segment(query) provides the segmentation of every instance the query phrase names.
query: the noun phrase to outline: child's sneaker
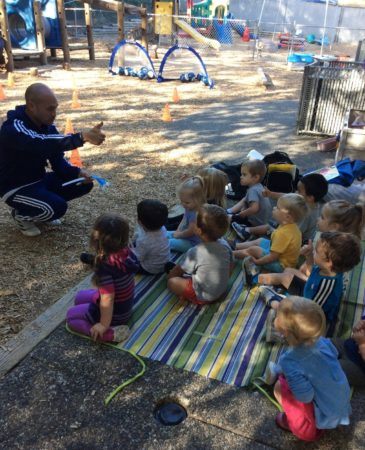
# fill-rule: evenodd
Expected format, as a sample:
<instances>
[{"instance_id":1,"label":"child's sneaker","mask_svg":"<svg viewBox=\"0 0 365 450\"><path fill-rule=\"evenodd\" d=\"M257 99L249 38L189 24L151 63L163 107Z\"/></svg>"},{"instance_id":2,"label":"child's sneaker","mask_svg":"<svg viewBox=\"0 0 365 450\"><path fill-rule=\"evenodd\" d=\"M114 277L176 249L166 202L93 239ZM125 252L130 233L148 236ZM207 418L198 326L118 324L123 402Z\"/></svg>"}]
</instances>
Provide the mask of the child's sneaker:
<instances>
[{"instance_id":1,"label":"child's sneaker","mask_svg":"<svg viewBox=\"0 0 365 450\"><path fill-rule=\"evenodd\" d=\"M253 263L253 262L250 256L249 256L243 259L242 266L246 285L251 286L256 283L257 283L257 276L260 272L260 271L257 265Z\"/></svg>"},{"instance_id":2,"label":"child's sneaker","mask_svg":"<svg viewBox=\"0 0 365 450\"><path fill-rule=\"evenodd\" d=\"M15 209L11 210L11 215L15 223L22 234L28 237L35 237L40 235L41 233L40 229L36 226L34 222L30 221L20 220L22 219L17 218L16 214L17 214Z\"/></svg>"},{"instance_id":3,"label":"child's sneaker","mask_svg":"<svg viewBox=\"0 0 365 450\"><path fill-rule=\"evenodd\" d=\"M47 225L54 226L61 226L62 224L62 223L61 219L56 219L46 222Z\"/></svg>"},{"instance_id":4,"label":"child's sneaker","mask_svg":"<svg viewBox=\"0 0 365 450\"><path fill-rule=\"evenodd\" d=\"M80 261L85 264L92 266L94 265L95 257L96 256L90 253L84 252L80 254Z\"/></svg>"},{"instance_id":5,"label":"child's sneaker","mask_svg":"<svg viewBox=\"0 0 365 450\"><path fill-rule=\"evenodd\" d=\"M113 342L121 343L122 342L126 340L130 335L130 328L126 325L119 325L121 326L112 327L114 335Z\"/></svg>"},{"instance_id":6,"label":"child's sneaker","mask_svg":"<svg viewBox=\"0 0 365 450\"><path fill-rule=\"evenodd\" d=\"M277 293L273 288L269 286L262 285L258 287L260 299L261 297L269 307L270 306L272 301L276 301L280 302L285 296L283 296Z\"/></svg>"},{"instance_id":7,"label":"child's sneaker","mask_svg":"<svg viewBox=\"0 0 365 450\"><path fill-rule=\"evenodd\" d=\"M276 311L272 309L271 308L267 316L266 323L266 342L271 343L279 343L284 344L286 341L283 335L276 330L274 326L274 321L276 317Z\"/></svg>"},{"instance_id":8,"label":"child's sneaker","mask_svg":"<svg viewBox=\"0 0 365 450\"><path fill-rule=\"evenodd\" d=\"M231 224L232 227L236 233L242 241L243 242L248 240L251 236L251 234L247 231L247 227L245 225L241 225L235 222Z\"/></svg>"}]
</instances>

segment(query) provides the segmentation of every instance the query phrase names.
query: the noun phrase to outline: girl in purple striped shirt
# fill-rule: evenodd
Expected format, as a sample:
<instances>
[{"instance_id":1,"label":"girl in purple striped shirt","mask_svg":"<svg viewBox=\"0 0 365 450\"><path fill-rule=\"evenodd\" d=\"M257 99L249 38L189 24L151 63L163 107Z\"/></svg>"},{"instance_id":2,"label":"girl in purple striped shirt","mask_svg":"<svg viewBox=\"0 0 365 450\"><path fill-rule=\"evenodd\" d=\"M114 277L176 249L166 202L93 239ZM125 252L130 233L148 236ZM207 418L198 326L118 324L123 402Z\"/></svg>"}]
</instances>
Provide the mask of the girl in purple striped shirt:
<instances>
[{"instance_id":1,"label":"girl in purple striped shirt","mask_svg":"<svg viewBox=\"0 0 365 450\"><path fill-rule=\"evenodd\" d=\"M95 340L121 342L129 336L129 328L126 324L130 318L134 299L134 274L139 270L139 264L136 257L128 246L129 232L129 225L127 220L116 214L103 214L96 220L91 234L90 245L95 251L94 270L93 281L97 289L83 290L77 293L75 300L75 306L69 309L67 313L67 324L74 331L90 336Z\"/></svg>"}]
</instances>

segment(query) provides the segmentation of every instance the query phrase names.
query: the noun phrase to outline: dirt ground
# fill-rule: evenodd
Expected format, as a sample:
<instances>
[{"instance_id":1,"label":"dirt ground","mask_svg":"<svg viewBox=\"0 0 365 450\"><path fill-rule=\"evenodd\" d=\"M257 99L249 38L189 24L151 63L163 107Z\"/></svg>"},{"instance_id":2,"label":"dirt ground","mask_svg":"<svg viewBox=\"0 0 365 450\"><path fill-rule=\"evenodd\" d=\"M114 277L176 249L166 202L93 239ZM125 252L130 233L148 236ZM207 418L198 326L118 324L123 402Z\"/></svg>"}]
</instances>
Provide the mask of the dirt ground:
<instances>
[{"instance_id":1,"label":"dirt ground","mask_svg":"<svg viewBox=\"0 0 365 450\"><path fill-rule=\"evenodd\" d=\"M162 83L108 75L107 68L112 42L97 43L95 63L88 60L86 52L73 53L72 71L57 69L43 73L37 78L31 77L26 71L16 72L16 85L11 89L6 87L6 74L0 75L0 80L5 88L6 99L0 103L0 113L3 120L7 111L22 103L25 87L34 82L44 82L56 92L59 102L59 110L56 123L60 131L64 130L66 118L70 117L75 130L84 130L103 120L107 138L104 145L97 147L87 145L79 151L86 170L106 178L111 186L104 192L96 186L90 195L70 203L61 227L42 226L42 235L38 238L27 238L17 230L4 203L0 203L0 243L2 262L2 269L0 273L0 346L48 307L56 301L85 276L87 271L79 261L79 254L87 248L90 228L97 215L109 211L118 212L128 217L133 228L136 216L136 205L142 198L157 198L171 206L176 202L175 192L181 173L193 173L206 163L192 151L159 134L169 125L161 120L163 106L169 101L174 121L216 103L258 98L270 102L285 98L298 98L302 74L286 70L285 65L262 61L275 81L276 89L268 92L259 82L260 78L257 72L258 63L251 60L250 47L240 42L233 50L226 50L217 55L208 52L204 57L209 74L216 82L215 89L210 90L197 83L182 84L178 82ZM72 90L75 86L78 90L81 107L75 110L71 109ZM171 103L172 91L177 85L181 99L179 104ZM30 67L30 61L20 64ZM60 64L60 59L51 64Z\"/></svg>"}]
</instances>

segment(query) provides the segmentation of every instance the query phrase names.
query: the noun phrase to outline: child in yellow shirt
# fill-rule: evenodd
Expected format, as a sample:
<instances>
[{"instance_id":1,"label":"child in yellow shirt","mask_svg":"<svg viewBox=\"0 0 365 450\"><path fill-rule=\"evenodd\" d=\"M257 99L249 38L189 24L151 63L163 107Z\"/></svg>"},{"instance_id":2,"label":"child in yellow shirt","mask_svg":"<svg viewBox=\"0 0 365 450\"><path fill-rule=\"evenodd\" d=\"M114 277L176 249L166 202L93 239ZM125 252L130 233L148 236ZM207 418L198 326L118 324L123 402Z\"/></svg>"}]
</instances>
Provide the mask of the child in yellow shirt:
<instances>
[{"instance_id":1,"label":"child in yellow shirt","mask_svg":"<svg viewBox=\"0 0 365 450\"><path fill-rule=\"evenodd\" d=\"M261 268L265 269L272 272L281 272L288 267L296 267L300 252L302 239L302 235L297 223L301 221L307 212L307 206L302 196L298 194L285 194L278 200L277 205L273 210L273 218L279 225L277 229L271 234L271 240L263 238L248 242L242 243L238 243L233 254L236 259L244 259L243 263L243 267L246 277L246 284L251 285L253 281L253 277L259 273Z\"/></svg>"}]
</instances>

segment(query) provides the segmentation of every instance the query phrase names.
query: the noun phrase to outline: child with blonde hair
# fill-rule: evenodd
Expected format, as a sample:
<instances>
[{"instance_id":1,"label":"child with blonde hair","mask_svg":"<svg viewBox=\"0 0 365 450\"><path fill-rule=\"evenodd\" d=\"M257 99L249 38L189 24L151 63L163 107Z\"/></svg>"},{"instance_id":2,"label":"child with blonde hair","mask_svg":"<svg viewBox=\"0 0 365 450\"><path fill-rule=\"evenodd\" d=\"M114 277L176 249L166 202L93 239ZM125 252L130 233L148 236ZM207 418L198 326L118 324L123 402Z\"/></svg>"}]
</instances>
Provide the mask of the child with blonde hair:
<instances>
[{"instance_id":1,"label":"child with blonde hair","mask_svg":"<svg viewBox=\"0 0 365 450\"><path fill-rule=\"evenodd\" d=\"M181 204L184 209L184 215L176 231L170 231L167 233L170 243L170 250L183 253L202 241L196 234L196 218L198 210L206 201L205 197L203 181L199 175L186 179L180 184L177 191Z\"/></svg>"},{"instance_id":2,"label":"child with blonde hair","mask_svg":"<svg viewBox=\"0 0 365 450\"><path fill-rule=\"evenodd\" d=\"M228 178L227 174L220 170L213 167L206 167L208 168L203 168L198 171L198 175L202 178L205 196L208 204L214 204L221 207L226 208L226 202L225 189L228 182Z\"/></svg>"},{"instance_id":3,"label":"child with blonde hair","mask_svg":"<svg viewBox=\"0 0 365 450\"><path fill-rule=\"evenodd\" d=\"M96 253L93 266L94 270L93 281L97 288L79 291L75 299L75 306L67 310L67 325L76 332L90 336L95 340L120 342L126 339L130 333L127 323L131 316L134 299L134 275L139 269L139 264L136 257L128 246L129 234L129 225L126 219L116 214L103 214L96 220L91 234L90 245Z\"/></svg>"},{"instance_id":4,"label":"child with blonde hair","mask_svg":"<svg viewBox=\"0 0 365 450\"><path fill-rule=\"evenodd\" d=\"M364 225L364 209L363 205L359 204L354 205L344 200L332 200L324 205L322 209L320 218L318 219L317 226L320 231L339 231L353 234L361 238Z\"/></svg>"},{"instance_id":5,"label":"child with blonde hair","mask_svg":"<svg viewBox=\"0 0 365 450\"><path fill-rule=\"evenodd\" d=\"M248 242L236 244L236 249L233 253L234 257L238 259L245 258L243 265L246 277L246 282L249 286L253 281L253 277L259 273L259 267L275 272L283 272L286 267L295 267L298 261L302 240L302 236L297 224L303 217L306 213L307 207L303 197L297 194L286 194L279 198L277 205L273 210L273 217L279 225L277 229L271 234L271 240L263 238Z\"/></svg>"},{"instance_id":6,"label":"child with blonde hair","mask_svg":"<svg viewBox=\"0 0 365 450\"><path fill-rule=\"evenodd\" d=\"M288 349L280 358L278 364L273 368L278 378L274 388L274 395L285 411L276 415L276 423L278 427L292 432L298 438L305 441L313 441L318 440L326 429L332 429L340 425L348 425L351 412L350 399L350 387L343 371L337 359L338 354L336 349L329 339L323 337L326 326L324 314L321 308L315 303L300 297L291 296L282 300L277 311L277 316L274 323L276 328L286 339L289 345Z\"/></svg>"},{"instance_id":7,"label":"child with blonde hair","mask_svg":"<svg viewBox=\"0 0 365 450\"><path fill-rule=\"evenodd\" d=\"M220 299L225 294L229 280L232 262L232 251L226 242L222 238L228 229L229 223L228 217L224 209L216 205L205 204L200 208L197 216L196 229L196 233L200 238L202 242L189 250L188 251L182 264L174 267L168 272L168 287L171 291L182 299L193 303L202 305L211 303Z\"/></svg>"}]
</instances>

